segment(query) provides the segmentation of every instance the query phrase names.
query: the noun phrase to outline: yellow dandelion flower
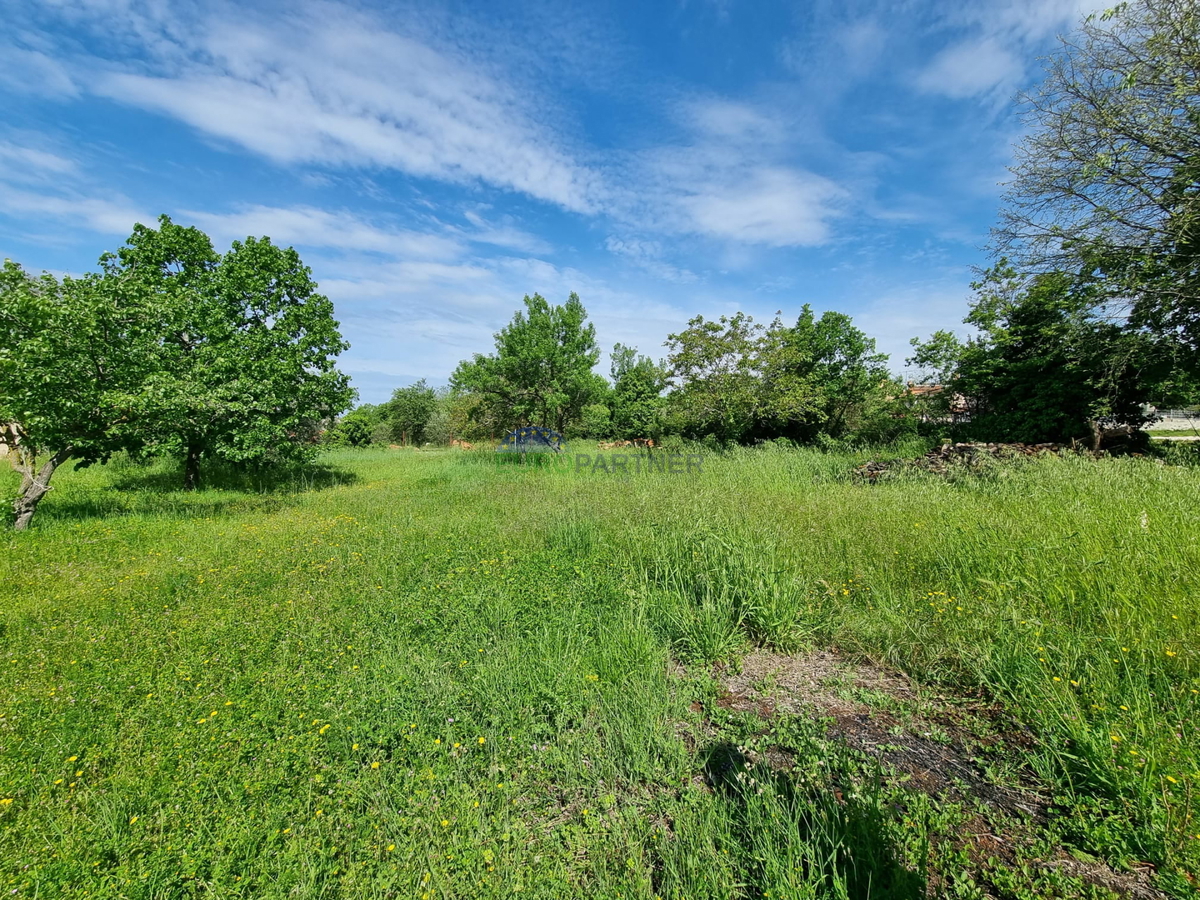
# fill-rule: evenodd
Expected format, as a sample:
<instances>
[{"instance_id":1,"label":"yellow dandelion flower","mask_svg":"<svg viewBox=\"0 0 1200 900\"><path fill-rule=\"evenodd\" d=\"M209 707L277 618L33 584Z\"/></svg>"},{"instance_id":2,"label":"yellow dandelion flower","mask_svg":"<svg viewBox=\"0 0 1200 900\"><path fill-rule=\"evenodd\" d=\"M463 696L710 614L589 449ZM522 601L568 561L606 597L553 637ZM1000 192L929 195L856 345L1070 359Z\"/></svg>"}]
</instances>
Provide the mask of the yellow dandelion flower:
<instances>
[{"instance_id":1,"label":"yellow dandelion flower","mask_svg":"<svg viewBox=\"0 0 1200 900\"><path fill-rule=\"evenodd\" d=\"M386 847L387 852L391 852L395 850L395 846L394 844L390 844Z\"/></svg>"},{"instance_id":2,"label":"yellow dandelion flower","mask_svg":"<svg viewBox=\"0 0 1200 900\"><path fill-rule=\"evenodd\" d=\"M478 737L478 745L482 745L486 743L486 738L482 737Z\"/></svg>"},{"instance_id":3,"label":"yellow dandelion flower","mask_svg":"<svg viewBox=\"0 0 1200 900\"><path fill-rule=\"evenodd\" d=\"M449 822L448 820L443 819L441 822L442 827L448 827L450 823Z\"/></svg>"},{"instance_id":4,"label":"yellow dandelion flower","mask_svg":"<svg viewBox=\"0 0 1200 900\"><path fill-rule=\"evenodd\" d=\"M360 745L358 743L354 743L352 746L352 750L356 750L355 751L359 750Z\"/></svg>"},{"instance_id":5,"label":"yellow dandelion flower","mask_svg":"<svg viewBox=\"0 0 1200 900\"><path fill-rule=\"evenodd\" d=\"M377 769L380 767L380 763L377 761L371 763L371 768L373 769Z\"/></svg>"}]
</instances>

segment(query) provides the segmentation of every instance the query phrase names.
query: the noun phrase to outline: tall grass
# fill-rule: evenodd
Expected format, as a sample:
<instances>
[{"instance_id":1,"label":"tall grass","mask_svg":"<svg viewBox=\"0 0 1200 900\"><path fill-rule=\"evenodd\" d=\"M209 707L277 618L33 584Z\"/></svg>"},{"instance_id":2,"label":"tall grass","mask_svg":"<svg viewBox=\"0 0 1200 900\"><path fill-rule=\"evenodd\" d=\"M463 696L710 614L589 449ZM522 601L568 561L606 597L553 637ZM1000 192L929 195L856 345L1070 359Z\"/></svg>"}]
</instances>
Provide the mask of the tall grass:
<instances>
[{"instance_id":1,"label":"tall grass","mask_svg":"<svg viewBox=\"0 0 1200 900\"><path fill-rule=\"evenodd\" d=\"M2 536L0 644L0 888L30 896L677 896L923 896L936 869L961 864L935 848L944 813L919 813L923 799L899 796L804 722L769 726L796 759L795 773L738 768L738 746L768 726L741 719L712 734L714 687L702 676L674 676L669 662L733 661L755 643L792 651L818 645L886 661L946 690L982 689L1005 703L1040 739L1029 760L1056 795L1056 838L1113 862L1148 860L1170 873L1200 869L1200 834L1191 799L1197 776L1200 664L1196 656L1200 471L1141 460L1043 459L956 480L913 474L870 486L847 474L869 451L826 453L771 448L706 456L701 474L622 476L546 466L499 466L489 454L348 451L329 455L321 477L292 483L226 483L191 495L175 490L171 470L132 464L60 474L30 533ZM831 802L831 783L858 783L849 800Z\"/></svg>"}]
</instances>

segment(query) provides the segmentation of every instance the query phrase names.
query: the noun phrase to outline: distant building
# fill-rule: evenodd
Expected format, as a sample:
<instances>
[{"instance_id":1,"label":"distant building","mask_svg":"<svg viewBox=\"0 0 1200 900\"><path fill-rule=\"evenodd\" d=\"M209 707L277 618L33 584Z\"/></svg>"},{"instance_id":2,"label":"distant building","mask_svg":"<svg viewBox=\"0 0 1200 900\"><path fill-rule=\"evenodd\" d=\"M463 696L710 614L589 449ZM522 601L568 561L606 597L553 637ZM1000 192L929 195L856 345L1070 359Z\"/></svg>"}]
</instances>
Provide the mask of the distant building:
<instances>
[{"instance_id":1,"label":"distant building","mask_svg":"<svg viewBox=\"0 0 1200 900\"><path fill-rule=\"evenodd\" d=\"M935 384L916 384L910 381L906 390L907 395L916 399L932 400L946 390L945 385ZM969 413L969 405L965 396L956 392L950 396L947 408L949 414L957 419L965 418Z\"/></svg>"},{"instance_id":2,"label":"distant building","mask_svg":"<svg viewBox=\"0 0 1200 900\"><path fill-rule=\"evenodd\" d=\"M10 453L15 451L20 442L19 437L19 431L16 423L11 423L6 425L0 426L0 458L7 457Z\"/></svg>"}]
</instances>

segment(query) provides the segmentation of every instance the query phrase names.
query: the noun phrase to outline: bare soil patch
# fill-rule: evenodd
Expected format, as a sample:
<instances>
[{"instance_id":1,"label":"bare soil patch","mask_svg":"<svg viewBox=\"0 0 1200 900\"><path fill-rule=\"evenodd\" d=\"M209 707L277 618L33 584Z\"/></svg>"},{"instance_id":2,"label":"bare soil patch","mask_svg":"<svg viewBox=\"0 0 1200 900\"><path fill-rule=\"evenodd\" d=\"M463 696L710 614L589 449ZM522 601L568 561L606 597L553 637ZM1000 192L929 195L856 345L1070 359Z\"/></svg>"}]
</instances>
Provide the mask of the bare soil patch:
<instances>
[{"instance_id":1,"label":"bare soil patch","mask_svg":"<svg viewBox=\"0 0 1200 900\"><path fill-rule=\"evenodd\" d=\"M1144 900L1166 897L1151 885L1152 869L1123 874L1100 862L1083 862L1061 849L1052 859L1030 860L1019 851L1038 827L1047 823L1051 801L1050 794L1021 760L1037 743L1034 735L994 702L983 696L948 696L924 690L903 673L866 661L853 661L823 649L792 656L761 650L747 654L736 668L719 664L711 671L721 690L716 703L725 709L753 713L766 720L782 715L817 717L828 721L827 738L879 759L904 787L943 799L987 808L989 814L967 832L953 837L983 866L992 858L1014 865L1020 858L1046 869L1054 869L1121 896ZM749 762L766 764L778 770L791 768L789 754L768 748L752 754ZM996 821L1014 823L1002 833L996 833ZM1003 781L989 776L989 762L993 771L1003 770Z\"/></svg>"}]
</instances>

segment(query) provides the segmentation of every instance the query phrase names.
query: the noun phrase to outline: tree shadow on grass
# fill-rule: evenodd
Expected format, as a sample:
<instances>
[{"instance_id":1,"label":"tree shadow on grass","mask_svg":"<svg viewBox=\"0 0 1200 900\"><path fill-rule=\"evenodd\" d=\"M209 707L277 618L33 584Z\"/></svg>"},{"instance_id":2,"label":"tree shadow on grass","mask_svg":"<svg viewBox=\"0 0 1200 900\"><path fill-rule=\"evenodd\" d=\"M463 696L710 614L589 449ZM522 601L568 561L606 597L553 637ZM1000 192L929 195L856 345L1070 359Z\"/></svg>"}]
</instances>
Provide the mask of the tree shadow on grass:
<instances>
[{"instance_id":1,"label":"tree shadow on grass","mask_svg":"<svg viewBox=\"0 0 1200 900\"><path fill-rule=\"evenodd\" d=\"M201 489L194 491L183 490L182 466L157 461L144 463L121 459L106 466L84 484L65 483L59 495L51 494L39 507L33 523L65 522L136 515L161 516L175 518L205 518L253 512L273 512L291 505L302 495L357 483L359 477L352 471L324 463L279 470L249 470L227 465L212 465L205 469Z\"/></svg>"},{"instance_id":2,"label":"tree shadow on grass","mask_svg":"<svg viewBox=\"0 0 1200 900\"><path fill-rule=\"evenodd\" d=\"M723 802L737 850L741 878L749 897L790 895L800 881L820 895L843 896L857 900L872 898L924 899L928 890L925 875L904 864L903 855L888 832L888 812L881 798L868 787L843 792L833 783L803 785L792 771L777 771L762 763L752 765L737 745L721 741L703 751L700 758L706 780Z\"/></svg>"}]
</instances>

